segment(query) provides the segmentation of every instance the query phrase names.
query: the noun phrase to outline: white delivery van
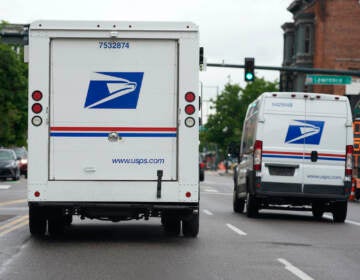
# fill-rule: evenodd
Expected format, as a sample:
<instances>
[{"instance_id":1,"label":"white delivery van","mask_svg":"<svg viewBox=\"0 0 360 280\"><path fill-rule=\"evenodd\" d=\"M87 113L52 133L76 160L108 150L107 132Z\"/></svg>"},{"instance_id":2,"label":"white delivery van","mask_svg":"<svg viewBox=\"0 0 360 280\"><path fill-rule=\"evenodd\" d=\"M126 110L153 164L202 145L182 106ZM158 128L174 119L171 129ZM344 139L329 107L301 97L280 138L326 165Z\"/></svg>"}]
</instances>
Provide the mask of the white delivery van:
<instances>
[{"instance_id":1,"label":"white delivery van","mask_svg":"<svg viewBox=\"0 0 360 280\"><path fill-rule=\"evenodd\" d=\"M328 211L333 213L334 221L341 222L345 220L347 212L347 200L351 187L353 142L351 109L347 97L310 93L276 93L264 93L249 105L244 123L240 151L239 163L236 172L233 202L234 212L242 212L246 201L247 215L250 217L258 215L259 208L277 208L284 205L307 209L311 205L314 217L321 218L324 212Z\"/></svg>"},{"instance_id":2,"label":"white delivery van","mask_svg":"<svg viewBox=\"0 0 360 280\"><path fill-rule=\"evenodd\" d=\"M184 236L197 237L199 226L198 108L198 81L199 61L198 26L188 22L104 22L62 21L36 21L30 25L29 40L29 159L28 192L30 230L32 234L44 235L48 224L49 234L58 234L71 223L73 214L85 218L115 221L156 217L161 217L165 230L178 235L182 226Z\"/></svg>"}]
</instances>

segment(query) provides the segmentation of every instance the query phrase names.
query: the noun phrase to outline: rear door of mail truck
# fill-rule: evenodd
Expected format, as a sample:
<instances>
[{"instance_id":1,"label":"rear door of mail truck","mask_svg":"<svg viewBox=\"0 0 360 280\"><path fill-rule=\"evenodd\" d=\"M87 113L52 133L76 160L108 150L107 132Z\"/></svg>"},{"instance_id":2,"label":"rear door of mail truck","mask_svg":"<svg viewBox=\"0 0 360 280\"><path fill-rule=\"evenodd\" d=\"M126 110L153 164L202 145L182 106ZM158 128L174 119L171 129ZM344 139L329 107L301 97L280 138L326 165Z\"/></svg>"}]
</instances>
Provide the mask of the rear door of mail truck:
<instances>
[{"instance_id":1,"label":"rear door of mail truck","mask_svg":"<svg viewBox=\"0 0 360 280\"><path fill-rule=\"evenodd\" d=\"M136 39L116 39L112 40L90 39L64 39L59 38L51 40L51 75L49 135L50 146L49 153L49 180L99 180L121 180L128 181L141 180L145 181L157 179L157 170L163 170L162 180L172 181L177 180L177 147L178 131L177 127L178 101L178 45L176 40Z\"/></svg>"},{"instance_id":2,"label":"rear door of mail truck","mask_svg":"<svg viewBox=\"0 0 360 280\"><path fill-rule=\"evenodd\" d=\"M262 180L264 191L291 193L297 193L302 191L303 175L303 170L302 165L304 158L304 139L300 137L299 120L305 119L305 103L304 99L289 98L285 96L277 96L273 97L268 95L264 99L262 140L263 139L263 168ZM260 122L262 117L260 116Z\"/></svg>"},{"instance_id":3,"label":"rear door of mail truck","mask_svg":"<svg viewBox=\"0 0 360 280\"><path fill-rule=\"evenodd\" d=\"M304 193L316 193L339 194L343 191L340 187L344 185L345 165L345 158L347 138L347 125L348 108L345 100L337 100L332 96L327 97L319 94L319 97L306 100L306 120L302 122L308 127L308 135L305 139L304 181ZM334 186L339 186L339 188L334 188Z\"/></svg>"}]
</instances>

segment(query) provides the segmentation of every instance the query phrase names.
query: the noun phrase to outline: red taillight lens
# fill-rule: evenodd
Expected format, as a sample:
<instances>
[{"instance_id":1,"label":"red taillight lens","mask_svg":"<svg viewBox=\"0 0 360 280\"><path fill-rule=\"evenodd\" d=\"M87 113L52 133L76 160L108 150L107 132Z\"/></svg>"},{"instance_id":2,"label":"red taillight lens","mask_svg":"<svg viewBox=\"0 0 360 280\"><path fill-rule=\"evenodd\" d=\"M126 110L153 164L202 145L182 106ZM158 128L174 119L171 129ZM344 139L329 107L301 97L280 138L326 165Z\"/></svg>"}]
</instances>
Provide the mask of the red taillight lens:
<instances>
[{"instance_id":1,"label":"red taillight lens","mask_svg":"<svg viewBox=\"0 0 360 280\"><path fill-rule=\"evenodd\" d=\"M39 191L35 191L34 195L35 197L39 197L40 196L40 192Z\"/></svg>"},{"instance_id":2,"label":"red taillight lens","mask_svg":"<svg viewBox=\"0 0 360 280\"><path fill-rule=\"evenodd\" d=\"M36 103L32 105L32 111L37 114L41 112L42 110L42 105L40 103Z\"/></svg>"},{"instance_id":3,"label":"red taillight lens","mask_svg":"<svg viewBox=\"0 0 360 280\"><path fill-rule=\"evenodd\" d=\"M191 196L191 192L186 192L185 196L188 198L192 197Z\"/></svg>"},{"instance_id":4,"label":"red taillight lens","mask_svg":"<svg viewBox=\"0 0 360 280\"><path fill-rule=\"evenodd\" d=\"M254 146L254 158L253 169L256 171L261 171L262 153L262 141L256 140Z\"/></svg>"},{"instance_id":5,"label":"red taillight lens","mask_svg":"<svg viewBox=\"0 0 360 280\"><path fill-rule=\"evenodd\" d=\"M193 102L195 99L195 94L192 92L187 92L185 95L185 100L188 102Z\"/></svg>"},{"instance_id":6,"label":"red taillight lens","mask_svg":"<svg viewBox=\"0 0 360 280\"><path fill-rule=\"evenodd\" d=\"M353 149L353 145L347 145L346 148L346 153L345 170L345 175L348 176L352 176L352 163Z\"/></svg>"},{"instance_id":7,"label":"red taillight lens","mask_svg":"<svg viewBox=\"0 0 360 280\"><path fill-rule=\"evenodd\" d=\"M195 111L195 107L192 105L188 105L185 107L185 111L188 115L192 115Z\"/></svg>"},{"instance_id":8,"label":"red taillight lens","mask_svg":"<svg viewBox=\"0 0 360 280\"><path fill-rule=\"evenodd\" d=\"M41 92L39 91L34 91L32 94L32 96L33 100L38 101L40 101L41 100L43 96Z\"/></svg>"}]
</instances>

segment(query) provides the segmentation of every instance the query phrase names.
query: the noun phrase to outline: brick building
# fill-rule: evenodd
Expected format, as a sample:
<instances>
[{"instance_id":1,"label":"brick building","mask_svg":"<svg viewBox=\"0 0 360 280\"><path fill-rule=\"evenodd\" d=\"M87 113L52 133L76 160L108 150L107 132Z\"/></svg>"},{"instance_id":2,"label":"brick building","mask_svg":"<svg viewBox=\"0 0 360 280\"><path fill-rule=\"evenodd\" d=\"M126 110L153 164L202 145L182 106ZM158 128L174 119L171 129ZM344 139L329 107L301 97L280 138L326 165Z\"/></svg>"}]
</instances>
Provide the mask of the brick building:
<instances>
[{"instance_id":1,"label":"brick building","mask_svg":"<svg viewBox=\"0 0 360 280\"><path fill-rule=\"evenodd\" d=\"M319 68L341 70L360 70L360 0L294 0L287 9L293 14L294 22L289 22L282 25L284 32L284 47L283 66L290 66ZM281 83L280 88L284 91L304 91L337 94L346 94L346 87L342 85L305 85L305 80L306 74L302 73L298 73L282 72L280 77Z\"/></svg>"}]
</instances>

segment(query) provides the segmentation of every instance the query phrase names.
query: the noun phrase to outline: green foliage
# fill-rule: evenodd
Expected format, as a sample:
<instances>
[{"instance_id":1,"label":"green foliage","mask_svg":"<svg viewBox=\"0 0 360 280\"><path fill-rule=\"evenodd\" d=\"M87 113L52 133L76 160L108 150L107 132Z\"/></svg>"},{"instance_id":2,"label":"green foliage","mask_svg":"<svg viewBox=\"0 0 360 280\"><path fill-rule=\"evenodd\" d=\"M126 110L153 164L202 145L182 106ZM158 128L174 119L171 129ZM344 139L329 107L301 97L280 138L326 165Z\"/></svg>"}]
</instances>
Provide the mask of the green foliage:
<instances>
[{"instance_id":1,"label":"green foliage","mask_svg":"<svg viewBox=\"0 0 360 280\"><path fill-rule=\"evenodd\" d=\"M248 83L246 87L242 88L236 84L227 84L221 94L214 100L212 102L216 111L215 114L209 116L207 123L205 125L205 130L200 133L200 139L201 143L200 147L201 151L203 147L217 146L222 154L225 156L231 143L240 143L243 124L245 117L248 105L255 100L258 96L264 92L274 92L278 91L278 82L268 82L261 78L257 78L254 82Z\"/></svg>"},{"instance_id":2,"label":"green foliage","mask_svg":"<svg viewBox=\"0 0 360 280\"><path fill-rule=\"evenodd\" d=\"M0 44L0 146L25 146L27 137L27 65L23 61L23 53L17 54L9 45Z\"/></svg>"}]
</instances>

